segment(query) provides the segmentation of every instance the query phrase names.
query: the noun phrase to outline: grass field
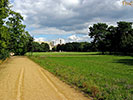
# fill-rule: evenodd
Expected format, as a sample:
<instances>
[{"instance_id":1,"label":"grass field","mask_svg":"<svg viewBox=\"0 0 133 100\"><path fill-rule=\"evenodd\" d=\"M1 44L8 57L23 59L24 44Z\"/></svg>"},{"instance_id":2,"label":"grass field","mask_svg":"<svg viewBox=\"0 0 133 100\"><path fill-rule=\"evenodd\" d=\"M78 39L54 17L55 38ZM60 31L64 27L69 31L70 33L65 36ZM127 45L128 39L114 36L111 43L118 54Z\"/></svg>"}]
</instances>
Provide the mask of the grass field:
<instances>
[{"instance_id":1,"label":"grass field","mask_svg":"<svg viewBox=\"0 0 133 100\"><path fill-rule=\"evenodd\" d=\"M31 55L30 57L30 53L27 54L32 60L39 64L43 67L57 76L62 80L71 85L77 87L87 95L91 96L92 97L97 100L133 100L133 57L129 56L123 56L103 55L99 55L98 53L94 53L90 52L90 53L73 52L69 52L69 53L64 52L62 53L33 53L32 57Z\"/></svg>"}]
</instances>

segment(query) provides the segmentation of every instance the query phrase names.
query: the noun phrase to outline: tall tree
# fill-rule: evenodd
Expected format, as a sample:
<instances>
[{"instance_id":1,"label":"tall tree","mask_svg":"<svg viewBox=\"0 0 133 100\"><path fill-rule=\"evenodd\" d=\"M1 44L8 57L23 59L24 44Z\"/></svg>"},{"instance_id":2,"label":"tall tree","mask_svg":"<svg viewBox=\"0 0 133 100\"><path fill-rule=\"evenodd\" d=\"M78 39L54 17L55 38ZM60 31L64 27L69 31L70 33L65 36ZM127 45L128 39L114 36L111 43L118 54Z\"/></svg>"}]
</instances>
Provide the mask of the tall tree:
<instances>
[{"instance_id":1,"label":"tall tree","mask_svg":"<svg viewBox=\"0 0 133 100\"><path fill-rule=\"evenodd\" d=\"M5 24L5 20L8 16L10 7L9 8L9 4L8 0L0 0L0 59L5 59L9 54L7 48L7 46L9 42L8 40L9 40L8 28L3 24Z\"/></svg>"},{"instance_id":2,"label":"tall tree","mask_svg":"<svg viewBox=\"0 0 133 100\"><path fill-rule=\"evenodd\" d=\"M3 19L7 18L8 16L10 7L9 6L9 1L7 0L0 0L0 27L2 27L5 21Z\"/></svg>"},{"instance_id":3,"label":"tall tree","mask_svg":"<svg viewBox=\"0 0 133 100\"><path fill-rule=\"evenodd\" d=\"M95 23L92 27L88 28L90 29L90 33L89 36L94 39L92 43L98 50L103 52L106 51L110 52L110 53L112 52L123 53L125 54L133 52L133 33L132 22L129 22L121 21L116 23L119 25L117 27L111 26L109 27L105 24L100 23L96 24Z\"/></svg>"},{"instance_id":4,"label":"tall tree","mask_svg":"<svg viewBox=\"0 0 133 100\"><path fill-rule=\"evenodd\" d=\"M11 52L13 52L17 55L21 55L25 54L28 50L29 49L31 48L27 47L32 43L33 39L27 31L25 31L25 28L26 26L22 24L23 18L20 14L15 12L10 9L11 7L9 5L9 1L7 0L0 0L0 59L4 59L9 56L10 51Z\"/></svg>"},{"instance_id":5,"label":"tall tree","mask_svg":"<svg viewBox=\"0 0 133 100\"><path fill-rule=\"evenodd\" d=\"M119 47L118 50L120 52L122 52L126 54L133 45L133 36L132 27L132 23L130 22L126 22L122 21L117 23L118 24L116 38L117 36L118 46Z\"/></svg>"},{"instance_id":6,"label":"tall tree","mask_svg":"<svg viewBox=\"0 0 133 100\"><path fill-rule=\"evenodd\" d=\"M27 47L29 40L31 37L27 31L25 31L25 28L26 26L22 24L23 18L20 14L13 11L10 11L10 17L8 19L7 24L9 29L10 35L11 36L9 48L10 52L13 52L17 55L23 55L27 52L28 48Z\"/></svg>"},{"instance_id":7,"label":"tall tree","mask_svg":"<svg viewBox=\"0 0 133 100\"><path fill-rule=\"evenodd\" d=\"M46 43L41 43L41 51L44 52L48 52L50 49L49 45Z\"/></svg>"},{"instance_id":8,"label":"tall tree","mask_svg":"<svg viewBox=\"0 0 133 100\"><path fill-rule=\"evenodd\" d=\"M115 36L117 31L116 32L116 27L112 26L111 26L108 28L108 32L110 33L107 34L105 39L106 43L105 42L106 47L106 51L109 51L111 55L112 52L116 52L117 48L118 48L117 43L116 39L117 41L117 37Z\"/></svg>"},{"instance_id":9,"label":"tall tree","mask_svg":"<svg viewBox=\"0 0 133 100\"><path fill-rule=\"evenodd\" d=\"M92 43L93 43L94 48L99 48L97 49L103 52L101 53L104 53L106 48L105 47L105 41L106 43L105 39L107 34L109 34L108 29L108 25L104 23L97 23L99 24L94 24L93 26L89 28L90 30L89 36L94 39Z\"/></svg>"}]
</instances>

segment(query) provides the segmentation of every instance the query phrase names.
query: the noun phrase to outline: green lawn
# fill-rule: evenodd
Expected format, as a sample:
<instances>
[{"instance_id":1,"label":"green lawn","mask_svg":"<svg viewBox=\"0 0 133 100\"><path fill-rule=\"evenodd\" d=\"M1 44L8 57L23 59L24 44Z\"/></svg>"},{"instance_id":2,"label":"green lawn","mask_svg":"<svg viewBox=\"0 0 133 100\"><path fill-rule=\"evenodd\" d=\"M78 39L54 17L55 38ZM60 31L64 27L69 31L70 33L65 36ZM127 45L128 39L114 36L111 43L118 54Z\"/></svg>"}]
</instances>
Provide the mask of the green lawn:
<instances>
[{"instance_id":1,"label":"green lawn","mask_svg":"<svg viewBox=\"0 0 133 100\"><path fill-rule=\"evenodd\" d=\"M103 55L98 54L100 53L92 52L88 53L84 52L83 53L79 52L63 52L59 53L33 53L32 57L28 55L30 55L30 53L26 54L34 61L39 64L46 69L59 77L60 79L73 86L75 86L86 94L96 99L97 100L133 100L133 57L129 56L123 56Z\"/></svg>"}]
</instances>

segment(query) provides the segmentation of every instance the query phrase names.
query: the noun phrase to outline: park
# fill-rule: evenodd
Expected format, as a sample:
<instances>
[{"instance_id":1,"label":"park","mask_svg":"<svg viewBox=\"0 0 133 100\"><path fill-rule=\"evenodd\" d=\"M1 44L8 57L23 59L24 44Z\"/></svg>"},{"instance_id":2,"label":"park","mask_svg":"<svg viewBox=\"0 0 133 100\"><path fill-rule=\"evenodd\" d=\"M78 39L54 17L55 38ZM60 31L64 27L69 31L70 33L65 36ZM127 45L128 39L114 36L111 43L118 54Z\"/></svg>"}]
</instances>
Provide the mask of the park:
<instances>
[{"instance_id":1,"label":"park","mask_svg":"<svg viewBox=\"0 0 133 100\"><path fill-rule=\"evenodd\" d=\"M34 41L38 39L30 33L32 28L27 29L27 25L25 25L24 18L22 14L12 9L12 7L10 4L11 0L1 0L0 3L0 100L133 100L133 21L129 21L119 20L115 21L115 26L105 22L99 22L91 24L87 28L87 39L91 39L86 41L78 37L76 42L76 35L72 35L75 41L69 41L70 37L63 44L61 40L56 44L50 44L53 42L49 42L39 41ZM61 32L64 32L64 35L68 33L64 30L74 29L75 27L70 24ZM71 9L71 5L81 3L77 0L70 5L70 0L65 6ZM45 31L47 32L49 30L53 32L54 28L53 27ZM60 30L55 29L56 33ZM55 25L59 24L59 20ZM70 25L71 29L67 29ZM63 29L63 25L62 27L58 29ZM76 5L74 6L76 10ZM48 26L50 26L48 22ZM82 27L84 26L82 23Z\"/></svg>"}]
</instances>

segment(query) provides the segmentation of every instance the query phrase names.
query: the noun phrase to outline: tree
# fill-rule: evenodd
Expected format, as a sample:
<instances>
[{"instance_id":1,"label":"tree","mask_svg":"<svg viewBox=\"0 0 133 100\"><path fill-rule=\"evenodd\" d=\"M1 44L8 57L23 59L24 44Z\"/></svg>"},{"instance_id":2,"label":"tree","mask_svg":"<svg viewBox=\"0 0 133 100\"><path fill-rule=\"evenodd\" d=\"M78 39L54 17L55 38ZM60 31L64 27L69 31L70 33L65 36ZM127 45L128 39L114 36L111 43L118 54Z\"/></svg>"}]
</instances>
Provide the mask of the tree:
<instances>
[{"instance_id":1,"label":"tree","mask_svg":"<svg viewBox=\"0 0 133 100\"><path fill-rule=\"evenodd\" d=\"M48 52L50 49L49 45L46 43L41 43L41 52Z\"/></svg>"},{"instance_id":2,"label":"tree","mask_svg":"<svg viewBox=\"0 0 133 100\"><path fill-rule=\"evenodd\" d=\"M99 24L94 24L93 26L89 28L90 30L90 32L89 37L90 35L92 39L93 37L93 41L92 43L94 48L94 46L99 50L97 51L102 51L103 54L106 51L110 52L111 55L112 52L117 53L123 53L125 54L133 52L133 33L132 24L131 22L127 22L121 21L122 22L117 22L118 26L116 27L112 26L108 27L108 25L100 23L101 24L97 23Z\"/></svg>"},{"instance_id":3,"label":"tree","mask_svg":"<svg viewBox=\"0 0 133 100\"><path fill-rule=\"evenodd\" d=\"M23 18L20 14L15 12L10 9L11 7L9 5L9 1L7 0L0 0L0 59L4 59L9 56L10 51L11 52L13 52L17 55L23 55L27 52L29 48L28 46L30 45L33 40L33 39L27 31L25 31L25 28L26 26L22 24Z\"/></svg>"},{"instance_id":4,"label":"tree","mask_svg":"<svg viewBox=\"0 0 133 100\"><path fill-rule=\"evenodd\" d=\"M9 9L10 9L9 5L9 1L7 0L0 0L0 27L2 27L5 21L3 19L7 18L8 17Z\"/></svg>"},{"instance_id":5,"label":"tree","mask_svg":"<svg viewBox=\"0 0 133 100\"><path fill-rule=\"evenodd\" d=\"M32 36L31 38L30 34L28 38L29 38L29 41L27 45L27 52L33 52L33 40L34 40Z\"/></svg>"},{"instance_id":6,"label":"tree","mask_svg":"<svg viewBox=\"0 0 133 100\"><path fill-rule=\"evenodd\" d=\"M58 44L56 48L57 51L61 51L62 50L61 46L63 45Z\"/></svg>"},{"instance_id":7,"label":"tree","mask_svg":"<svg viewBox=\"0 0 133 100\"><path fill-rule=\"evenodd\" d=\"M98 50L102 51L103 55L106 49L105 44L106 41L105 40L107 34L109 34L108 29L108 25L104 23L97 23L99 24L94 24L93 26L89 28L90 30L89 36L94 39L92 43L93 43L94 48L98 48Z\"/></svg>"},{"instance_id":8,"label":"tree","mask_svg":"<svg viewBox=\"0 0 133 100\"><path fill-rule=\"evenodd\" d=\"M123 52L124 54L128 54L126 53L130 51L131 53L131 49L133 46L133 33L132 29L133 31L132 27L132 23L130 22L126 22L122 21L117 23L118 24L116 37L118 38L117 42L118 40L118 45L119 49L118 47L118 52Z\"/></svg>"},{"instance_id":9,"label":"tree","mask_svg":"<svg viewBox=\"0 0 133 100\"><path fill-rule=\"evenodd\" d=\"M73 48L72 51L77 51L75 52L80 51L82 50L82 48L81 43L75 42L71 43L71 44Z\"/></svg>"},{"instance_id":10,"label":"tree","mask_svg":"<svg viewBox=\"0 0 133 100\"><path fill-rule=\"evenodd\" d=\"M9 35L8 28L4 25L5 23L4 19L6 19L7 18L9 13L9 9L10 9L8 0L0 0L0 59L4 59L9 56L8 50L7 47L9 46L7 46L9 42L8 39L9 39Z\"/></svg>"},{"instance_id":11,"label":"tree","mask_svg":"<svg viewBox=\"0 0 133 100\"><path fill-rule=\"evenodd\" d=\"M41 44L37 42L32 42L32 51L35 52L48 52L50 49L49 45L46 43L41 43ZM30 51L29 50L29 52L30 52Z\"/></svg>"},{"instance_id":12,"label":"tree","mask_svg":"<svg viewBox=\"0 0 133 100\"><path fill-rule=\"evenodd\" d=\"M94 50L90 47L92 46L91 43L85 42L71 42L73 43L68 43L60 45L61 44L59 44L52 49L54 51L61 51L59 50L63 51L67 51L80 52L85 52Z\"/></svg>"},{"instance_id":13,"label":"tree","mask_svg":"<svg viewBox=\"0 0 133 100\"><path fill-rule=\"evenodd\" d=\"M29 41L30 38L31 40L31 37L27 31L25 31L25 28L26 26L22 24L23 18L20 14L13 11L10 11L10 17L8 19L7 23L6 23L8 26L11 38L10 41L9 48L10 52L13 52L17 55L24 55L28 50L27 45L28 47Z\"/></svg>"},{"instance_id":14,"label":"tree","mask_svg":"<svg viewBox=\"0 0 133 100\"><path fill-rule=\"evenodd\" d=\"M38 52L42 49L39 48L41 48L39 43L37 42L33 42L32 44L33 52Z\"/></svg>"},{"instance_id":15,"label":"tree","mask_svg":"<svg viewBox=\"0 0 133 100\"><path fill-rule=\"evenodd\" d=\"M106 47L106 51L109 51L111 55L112 52L116 52L118 47L117 46L117 40L116 42L117 38L116 36L117 28L113 26L111 26L108 28L108 32L109 32L106 36L105 41L106 39L106 45L105 43Z\"/></svg>"},{"instance_id":16,"label":"tree","mask_svg":"<svg viewBox=\"0 0 133 100\"><path fill-rule=\"evenodd\" d=\"M9 56L8 47L9 41L8 41L10 37L9 38L8 30L6 26L2 26L0 29L0 59L4 59Z\"/></svg>"},{"instance_id":17,"label":"tree","mask_svg":"<svg viewBox=\"0 0 133 100\"><path fill-rule=\"evenodd\" d=\"M65 48L66 51L74 51L74 46L70 43L66 43Z\"/></svg>"}]
</instances>

